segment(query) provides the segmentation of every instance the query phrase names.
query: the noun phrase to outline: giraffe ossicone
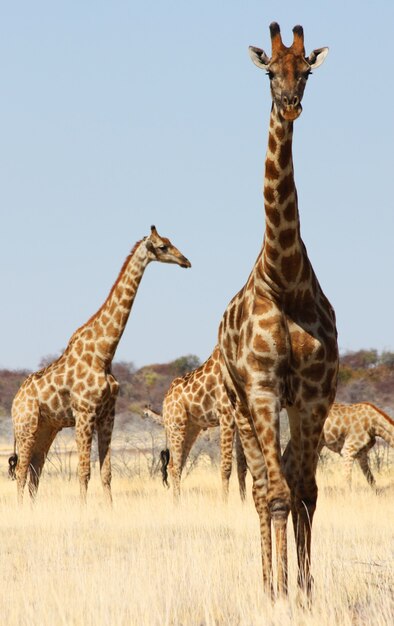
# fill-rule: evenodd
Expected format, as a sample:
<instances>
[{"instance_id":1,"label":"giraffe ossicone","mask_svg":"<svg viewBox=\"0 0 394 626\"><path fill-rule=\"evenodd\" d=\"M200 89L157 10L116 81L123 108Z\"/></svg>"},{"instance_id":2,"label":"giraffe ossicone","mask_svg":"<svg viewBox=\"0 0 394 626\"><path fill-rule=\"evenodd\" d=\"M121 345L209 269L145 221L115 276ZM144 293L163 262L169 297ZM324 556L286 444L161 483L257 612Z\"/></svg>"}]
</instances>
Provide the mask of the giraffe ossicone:
<instances>
[{"instance_id":1,"label":"giraffe ossicone","mask_svg":"<svg viewBox=\"0 0 394 626\"><path fill-rule=\"evenodd\" d=\"M18 502L22 502L25 484L30 469L29 490L33 499L36 494L40 477L49 449L56 435L62 428L75 426L76 440L79 460L78 469L81 500L85 502L90 472L90 457L93 432L97 433L101 480L107 500L112 502L110 448L115 412L115 405L119 385L111 371L111 364L128 319L143 274L148 264L153 261L176 264L184 268L191 267L189 260L166 238L159 235L156 228L152 225L150 235L137 242L124 263L119 275L103 305L85 324L75 331L62 355L42 370L32 374L25 380L15 396L12 407L12 414L15 442L15 450L9 461L11 476L15 475L17 483Z\"/></svg>"},{"instance_id":2,"label":"giraffe ossicone","mask_svg":"<svg viewBox=\"0 0 394 626\"><path fill-rule=\"evenodd\" d=\"M318 457L317 451L324 421L335 396L338 365L337 336L334 311L319 285L300 235L300 226L292 156L293 122L299 117L304 90L311 71L322 64L328 48L318 48L305 57L303 28L297 25L293 30L293 43L289 48L283 44L278 23L270 25L272 50L270 59L262 49L252 47L250 51L253 61L268 72L272 99L264 180L265 229L263 246L245 285L232 300L226 309L219 328L219 344L223 357L223 379L235 409L235 418L248 466L253 478L253 495L260 522L264 589L273 595L273 578L271 522L273 526L276 546L277 593L287 593L287 518L291 509L297 548L298 583L305 592L310 593L312 580L310 575L312 523L317 499L316 468ZM286 456L281 458L279 430L279 414L282 407L287 409L291 434Z\"/></svg>"}]
</instances>

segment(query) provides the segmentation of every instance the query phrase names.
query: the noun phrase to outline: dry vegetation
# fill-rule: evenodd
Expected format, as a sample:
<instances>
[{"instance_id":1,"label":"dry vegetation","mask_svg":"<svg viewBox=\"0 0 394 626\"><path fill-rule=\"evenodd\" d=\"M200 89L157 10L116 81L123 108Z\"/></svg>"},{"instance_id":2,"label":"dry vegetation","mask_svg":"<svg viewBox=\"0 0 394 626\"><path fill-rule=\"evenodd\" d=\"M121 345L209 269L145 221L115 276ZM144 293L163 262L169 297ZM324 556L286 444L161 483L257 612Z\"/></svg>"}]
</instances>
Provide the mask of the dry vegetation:
<instances>
[{"instance_id":1,"label":"dry vegetation","mask_svg":"<svg viewBox=\"0 0 394 626\"><path fill-rule=\"evenodd\" d=\"M41 484L37 504L32 508L26 499L23 510L16 507L16 486L6 478L4 461L0 477L1 509L1 589L0 612L2 623L12 626L65 624L70 625L222 625L297 624L319 626L357 624L381 626L393 623L394 610L393 549L394 487L394 465L387 462L382 464L376 478L381 492L377 494L368 487L358 468L354 468L353 490L350 494L344 484L338 456L327 456L319 471L320 496L315 520L313 548L315 588L313 608L309 611L297 605L294 544L289 528L290 560L290 599L272 605L262 593L258 520L248 486L248 502L242 506L233 476L229 505L222 504L219 471L203 461L185 480L181 505L174 508L170 492L163 488L158 477L149 478L148 464L124 461L130 473L114 471L114 510L105 509L96 467L92 473L87 510L80 510L74 461L61 460L60 450L54 450ZM64 457L72 458L72 447Z\"/></svg>"},{"instance_id":2,"label":"dry vegetation","mask_svg":"<svg viewBox=\"0 0 394 626\"><path fill-rule=\"evenodd\" d=\"M324 449L318 475L320 494L314 526L313 550L314 602L311 611L301 607L297 600L295 552L292 531L289 524L290 599L273 604L262 594L258 519L252 500L249 476L247 504L241 504L233 475L229 505L222 503L218 458L218 429L210 429L195 443L183 476L182 503L175 508L170 493L161 486L157 455L166 442L161 428L138 417L142 407L147 401L160 410L162 398L172 379L197 365L196 357L188 356L168 364L151 366L136 371L130 363L116 363L114 368L121 385L113 444L113 511L104 508L94 444L93 471L86 510L80 510L73 430L65 431L56 439L46 464L36 505L31 508L27 495L23 510L16 507L16 485L7 479L7 458L13 449L9 411L12 398L26 373L0 371L0 517L1 531L0 620L8 626L101 625L247 626L295 624L305 626L358 625L385 626L394 622L394 451L378 444L369 454L380 492L374 492L367 484L358 467L353 468L353 492L344 484L340 457ZM347 402L370 400L393 415L394 407L394 355L370 350L342 356L337 400ZM286 419L282 422L283 445L287 440Z\"/></svg>"}]
</instances>

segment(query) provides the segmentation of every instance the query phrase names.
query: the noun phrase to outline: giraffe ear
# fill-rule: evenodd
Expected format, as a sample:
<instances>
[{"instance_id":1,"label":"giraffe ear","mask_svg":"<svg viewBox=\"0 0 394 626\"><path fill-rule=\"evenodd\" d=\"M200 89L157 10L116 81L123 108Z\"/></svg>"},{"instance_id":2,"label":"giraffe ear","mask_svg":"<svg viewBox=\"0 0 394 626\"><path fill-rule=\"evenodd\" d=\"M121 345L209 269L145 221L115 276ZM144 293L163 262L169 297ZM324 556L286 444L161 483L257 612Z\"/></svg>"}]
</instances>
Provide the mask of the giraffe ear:
<instances>
[{"instance_id":1,"label":"giraffe ear","mask_svg":"<svg viewBox=\"0 0 394 626\"><path fill-rule=\"evenodd\" d=\"M324 61L328 53L329 49L328 47L322 47L324 48L314 49L306 60L310 66L311 69L315 69L321 65Z\"/></svg>"},{"instance_id":2,"label":"giraffe ear","mask_svg":"<svg viewBox=\"0 0 394 626\"><path fill-rule=\"evenodd\" d=\"M146 238L146 246L147 250L153 253L154 254L156 254L154 245L153 245L152 241L148 238L147 240Z\"/></svg>"},{"instance_id":3,"label":"giraffe ear","mask_svg":"<svg viewBox=\"0 0 394 626\"><path fill-rule=\"evenodd\" d=\"M261 49L253 46L249 46L249 54L254 64L258 67L267 70L270 60L266 53Z\"/></svg>"}]
</instances>

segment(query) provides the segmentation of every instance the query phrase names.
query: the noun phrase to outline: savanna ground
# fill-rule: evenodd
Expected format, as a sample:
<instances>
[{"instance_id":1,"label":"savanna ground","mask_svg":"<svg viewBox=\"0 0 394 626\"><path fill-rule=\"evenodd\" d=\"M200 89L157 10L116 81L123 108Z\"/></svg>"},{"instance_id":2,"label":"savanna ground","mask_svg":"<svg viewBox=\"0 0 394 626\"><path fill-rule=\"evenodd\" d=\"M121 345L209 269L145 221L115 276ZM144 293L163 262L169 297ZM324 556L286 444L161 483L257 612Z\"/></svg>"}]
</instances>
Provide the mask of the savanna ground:
<instances>
[{"instance_id":1,"label":"savanna ground","mask_svg":"<svg viewBox=\"0 0 394 626\"><path fill-rule=\"evenodd\" d=\"M184 479L181 505L174 507L171 492L164 489L158 475L152 476L146 455L131 467L115 453L113 484L114 506L110 511L104 505L97 467L93 469L86 510L80 510L73 451L62 455L55 449L43 475L36 505L31 507L26 496L22 510L16 506L16 486L6 475L6 455L0 459L0 521L1 527L0 608L1 622L7 626L100 625L232 625L365 625L382 626L394 623L394 459L380 458L380 472L375 471L379 492L370 489L357 466L353 470L353 488L351 493L344 483L340 457L327 452L318 472L319 498L314 524L313 552L314 598L312 610L302 608L297 601L295 552L292 530L289 523L289 599L272 604L262 592L258 519L253 505L249 476L247 503L242 505L237 493L236 476L232 476L230 497L227 505L222 502L219 469L202 462Z\"/></svg>"}]
</instances>

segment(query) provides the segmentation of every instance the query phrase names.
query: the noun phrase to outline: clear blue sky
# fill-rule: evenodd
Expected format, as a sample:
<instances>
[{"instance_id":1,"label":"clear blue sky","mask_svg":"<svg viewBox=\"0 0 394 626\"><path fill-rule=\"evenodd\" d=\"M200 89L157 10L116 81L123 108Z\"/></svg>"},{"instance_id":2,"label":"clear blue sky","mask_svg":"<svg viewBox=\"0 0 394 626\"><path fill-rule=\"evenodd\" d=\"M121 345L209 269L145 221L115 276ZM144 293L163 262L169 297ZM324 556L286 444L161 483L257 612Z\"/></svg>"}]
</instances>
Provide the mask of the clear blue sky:
<instances>
[{"instance_id":1,"label":"clear blue sky","mask_svg":"<svg viewBox=\"0 0 394 626\"><path fill-rule=\"evenodd\" d=\"M191 259L192 270L156 264L148 266L115 359L133 361L137 366L166 361L191 352L205 360L215 344L218 324L229 300L245 282L262 243L264 224L262 185L270 104L268 78L250 62L247 51L249 43L270 51L269 22L279 21L284 42L290 44L295 23L304 26L306 50L329 45L330 55L307 83L302 117L295 122L294 155L303 240L322 286L337 311L340 351L372 348L393 350L394 262L393 159L394 128L392 50L394 4L391 0L371 2L354 0L340 2L191 1L32 1L0 2L0 198L3 224L0 230L1 332L0 367L35 369L42 356L64 349L73 331L90 317L103 302L134 242L147 234L152 223Z\"/></svg>"}]
</instances>

